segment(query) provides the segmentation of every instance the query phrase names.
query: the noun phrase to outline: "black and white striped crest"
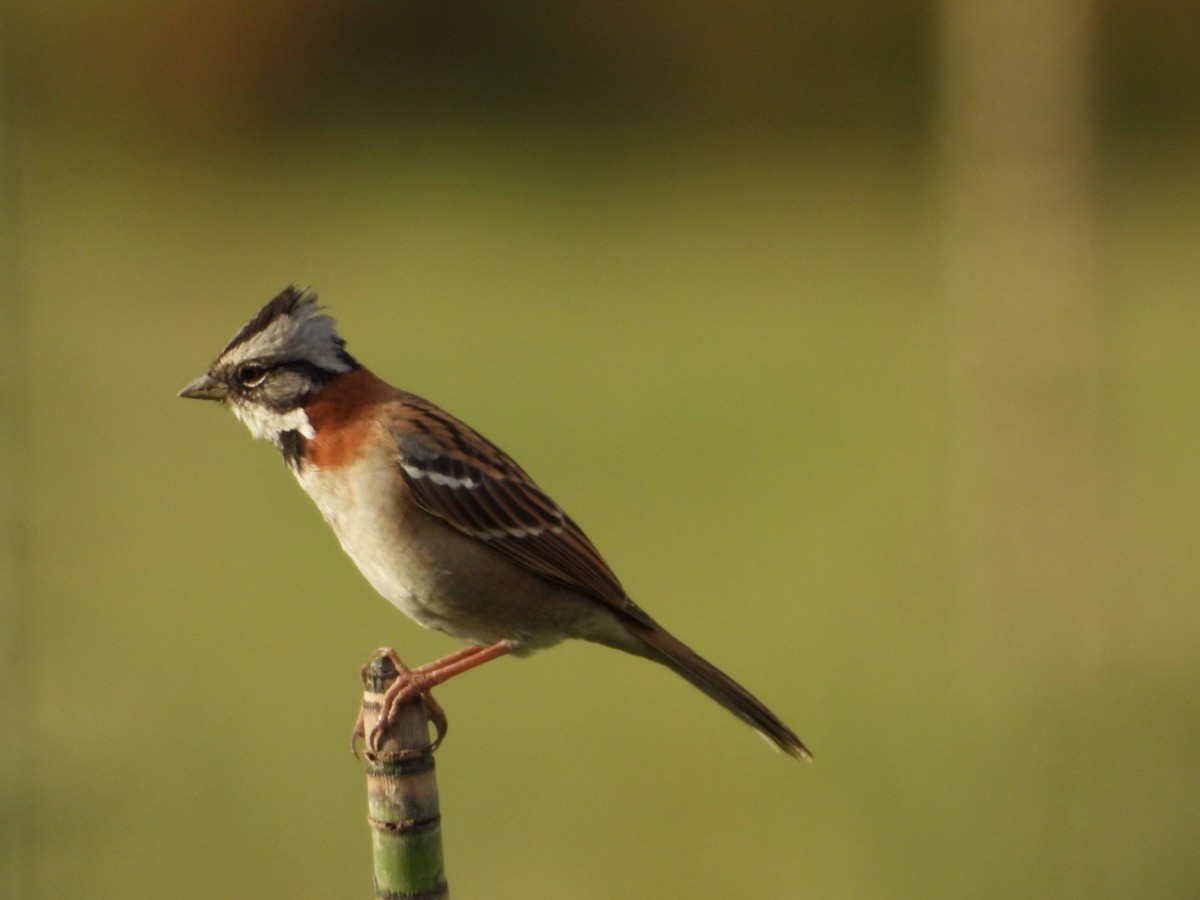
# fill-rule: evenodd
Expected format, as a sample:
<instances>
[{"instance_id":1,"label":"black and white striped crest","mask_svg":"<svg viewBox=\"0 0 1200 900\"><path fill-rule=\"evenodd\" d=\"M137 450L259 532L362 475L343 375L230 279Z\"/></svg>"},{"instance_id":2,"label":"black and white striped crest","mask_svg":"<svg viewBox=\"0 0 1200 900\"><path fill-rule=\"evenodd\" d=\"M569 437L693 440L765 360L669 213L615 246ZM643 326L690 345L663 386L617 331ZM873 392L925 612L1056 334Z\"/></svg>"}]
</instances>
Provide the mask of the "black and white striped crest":
<instances>
[{"instance_id":1,"label":"black and white striped crest","mask_svg":"<svg viewBox=\"0 0 1200 900\"><path fill-rule=\"evenodd\" d=\"M344 340L337 334L334 319L320 312L317 306L317 294L309 288L291 285L271 300L232 337L219 356L213 367L232 367L251 360L265 367L291 362L305 362L330 373L340 373L353 368L354 363L344 349Z\"/></svg>"}]
</instances>

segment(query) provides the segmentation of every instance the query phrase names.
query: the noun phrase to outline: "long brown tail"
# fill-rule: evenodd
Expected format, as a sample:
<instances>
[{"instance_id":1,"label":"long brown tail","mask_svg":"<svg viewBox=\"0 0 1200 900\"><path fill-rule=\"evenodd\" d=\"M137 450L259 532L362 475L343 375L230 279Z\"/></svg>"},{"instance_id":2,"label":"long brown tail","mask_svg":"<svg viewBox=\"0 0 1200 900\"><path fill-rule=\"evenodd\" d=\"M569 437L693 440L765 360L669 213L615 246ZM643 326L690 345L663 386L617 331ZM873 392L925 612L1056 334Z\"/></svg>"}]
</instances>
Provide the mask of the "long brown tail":
<instances>
[{"instance_id":1,"label":"long brown tail","mask_svg":"<svg viewBox=\"0 0 1200 900\"><path fill-rule=\"evenodd\" d=\"M811 760L813 756L797 736L773 713L747 690L660 627L627 620L624 624L628 630L643 640L651 649L645 655L666 665L753 728L781 751L798 759Z\"/></svg>"}]
</instances>

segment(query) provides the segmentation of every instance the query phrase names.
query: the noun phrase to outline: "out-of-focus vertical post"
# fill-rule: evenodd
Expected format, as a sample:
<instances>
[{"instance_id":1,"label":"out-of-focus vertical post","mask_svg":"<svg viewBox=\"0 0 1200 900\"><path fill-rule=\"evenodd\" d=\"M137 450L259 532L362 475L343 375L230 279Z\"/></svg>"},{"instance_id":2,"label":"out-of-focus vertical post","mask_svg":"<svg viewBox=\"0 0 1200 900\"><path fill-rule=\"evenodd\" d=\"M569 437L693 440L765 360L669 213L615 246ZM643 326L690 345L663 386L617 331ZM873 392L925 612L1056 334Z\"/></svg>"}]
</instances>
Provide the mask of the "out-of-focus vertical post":
<instances>
[{"instance_id":1,"label":"out-of-focus vertical post","mask_svg":"<svg viewBox=\"0 0 1200 900\"><path fill-rule=\"evenodd\" d=\"M1101 583L1098 426L1099 362L1093 210L1092 11L1089 0L946 0L941 7L942 141L945 193L945 256L949 317L953 540L957 541L959 595L963 600L962 651L973 659L992 652L1019 668L1021 654L1075 654L1075 664L1085 662L1087 643L1099 639L1091 611Z\"/></svg>"},{"instance_id":2,"label":"out-of-focus vertical post","mask_svg":"<svg viewBox=\"0 0 1200 900\"><path fill-rule=\"evenodd\" d=\"M955 637L960 683L981 715L977 745L963 748L981 768L1017 767L1025 776L1008 787L1010 802L1021 802L1016 784L1037 784L1048 767L1086 767L1092 733L1080 728L1076 755L1068 759L1077 709L1101 657L1104 550L1098 410L1100 380L1095 233L1093 217L1092 10L1090 0L945 0L941 5L942 152L945 193L945 256L949 330L949 420L951 424L951 540L955 543L958 626ZM996 835L995 846L1016 870L1054 853L1065 893L1085 893L1090 826L1081 774L1055 807L1032 803L1022 832ZM1055 749L1026 755L1020 749L1047 747L1047 724L1053 721Z\"/></svg>"},{"instance_id":3,"label":"out-of-focus vertical post","mask_svg":"<svg viewBox=\"0 0 1200 900\"><path fill-rule=\"evenodd\" d=\"M26 768L38 739L32 732L32 706L26 666L31 582L28 533L29 440L26 389L25 314L22 280L18 255L22 203L19 166L20 119L17 100L17 76L14 49L14 3L0 4L0 692L0 811L0 896L17 898L32 894L30 832L33 827L33 791Z\"/></svg>"}]
</instances>

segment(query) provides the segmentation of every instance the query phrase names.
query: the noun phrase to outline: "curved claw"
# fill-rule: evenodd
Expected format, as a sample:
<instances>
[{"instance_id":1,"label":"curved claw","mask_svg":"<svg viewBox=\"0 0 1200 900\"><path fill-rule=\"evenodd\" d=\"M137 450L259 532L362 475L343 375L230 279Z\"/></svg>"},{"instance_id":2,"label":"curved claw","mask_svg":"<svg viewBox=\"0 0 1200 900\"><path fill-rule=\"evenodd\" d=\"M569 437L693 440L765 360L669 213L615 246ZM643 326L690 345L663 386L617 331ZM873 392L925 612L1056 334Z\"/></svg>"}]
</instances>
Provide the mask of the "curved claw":
<instances>
[{"instance_id":1,"label":"curved claw","mask_svg":"<svg viewBox=\"0 0 1200 900\"><path fill-rule=\"evenodd\" d=\"M379 717L369 734L364 734L363 716L361 710L351 737L352 749L359 737L364 737L367 752L378 753L385 733L393 723L398 710L402 704L415 696L420 697L430 721L435 726L436 736L430 747L431 752L439 747L448 730L448 721L443 709L430 692L432 680L419 671L412 670L393 659L399 673L382 697Z\"/></svg>"},{"instance_id":2,"label":"curved claw","mask_svg":"<svg viewBox=\"0 0 1200 900\"><path fill-rule=\"evenodd\" d=\"M426 691L419 694L430 722L434 726L436 734L429 748L429 752L434 752L439 748L448 731L448 720L443 709L430 692ZM385 732L389 724L381 717L366 739L367 746L371 752L378 752ZM364 737L361 720L356 726L356 730L352 737L352 747L359 737ZM398 701L392 709L398 709L402 701Z\"/></svg>"},{"instance_id":3,"label":"curved claw","mask_svg":"<svg viewBox=\"0 0 1200 900\"><path fill-rule=\"evenodd\" d=\"M365 737L365 731L364 712L361 705L350 737L350 749L356 760L359 759L357 744L358 740Z\"/></svg>"},{"instance_id":4,"label":"curved claw","mask_svg":"<svg viewBox=\"0 0 1200 900\"><path fill-rule=\"evenodd\" d=\"M430 752L436 751L444 739L448 730L448 720L442 707L434 698L431 692L426 692L421 695L428 716L435 729L435 737L430 746Z\"/></svg>"}]
</instances>

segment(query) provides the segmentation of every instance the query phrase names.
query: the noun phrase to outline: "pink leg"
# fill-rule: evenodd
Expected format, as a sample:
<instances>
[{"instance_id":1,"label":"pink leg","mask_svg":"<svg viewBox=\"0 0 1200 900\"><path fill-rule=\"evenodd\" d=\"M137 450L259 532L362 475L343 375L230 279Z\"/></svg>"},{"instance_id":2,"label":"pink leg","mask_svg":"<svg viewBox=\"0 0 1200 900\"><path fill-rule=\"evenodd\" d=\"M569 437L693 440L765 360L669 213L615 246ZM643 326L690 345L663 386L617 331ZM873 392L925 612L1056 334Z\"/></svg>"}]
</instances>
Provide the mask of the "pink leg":
<instances>
[{"instance_id":1,"label":"pink leg","mask_svg":"<svg viewBox=\"0 0 1200 900\"><path fill-rule=\"evenodd\" d=\"M414 673L424 673L436 671L444 666L456 663L463 659L467 659L489 648L488 646L467 645L436 660L407 671ZM397 661L393 659L393 664Z\"/></svg>"},{"instance_id":2,"label":"pink leg","mask_svg":"<svg viewBox=\"0 0 1200 900\"><path fill-rule=\"evenodd\" d=\"M438 731L436 744L441 742L446 730L446 720L443 712L428 693L432 688L457 675L511 652L515 647L510 641L500 641L494 644L483 646L468 646L415 669L408 669L396 657L393 651L389 651L389 657L401 675L388 687L382 699L379 720L367 737L368 748L376 751L383 732L390 724L393 714L398 705L417 694L423 695ZM362 734L361 722L356 728L356 734Z\"/></svg>"}]
</instances>

